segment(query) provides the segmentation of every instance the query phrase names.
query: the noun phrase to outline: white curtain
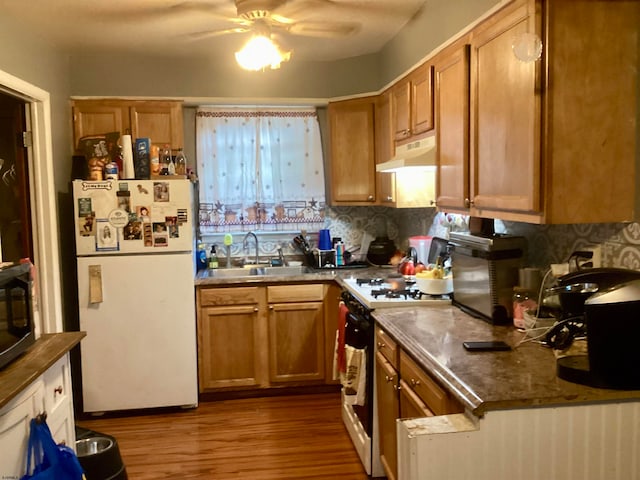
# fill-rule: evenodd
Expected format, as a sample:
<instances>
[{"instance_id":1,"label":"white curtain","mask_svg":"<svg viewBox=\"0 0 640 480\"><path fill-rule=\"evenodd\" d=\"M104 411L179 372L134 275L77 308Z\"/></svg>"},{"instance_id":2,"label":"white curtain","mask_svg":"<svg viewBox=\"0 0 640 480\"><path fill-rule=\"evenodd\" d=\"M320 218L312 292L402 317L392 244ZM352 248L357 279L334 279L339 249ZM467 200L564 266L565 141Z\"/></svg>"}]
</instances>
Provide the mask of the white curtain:
<instances>
[{"instance_id":1,"label":"white curtain","mask_svg":"<svg viewBox=\"0 0 640 480\"><path fill-rule=\"evenodd\" d=\"M325 191L322 150L317 115L314 109L286 108L203 108L196 112L196 135L198 167L200 186L200 224L203 231L231 231L243 228L273 230L296 230L324 223Z\"/></svg>"}]
</instances>

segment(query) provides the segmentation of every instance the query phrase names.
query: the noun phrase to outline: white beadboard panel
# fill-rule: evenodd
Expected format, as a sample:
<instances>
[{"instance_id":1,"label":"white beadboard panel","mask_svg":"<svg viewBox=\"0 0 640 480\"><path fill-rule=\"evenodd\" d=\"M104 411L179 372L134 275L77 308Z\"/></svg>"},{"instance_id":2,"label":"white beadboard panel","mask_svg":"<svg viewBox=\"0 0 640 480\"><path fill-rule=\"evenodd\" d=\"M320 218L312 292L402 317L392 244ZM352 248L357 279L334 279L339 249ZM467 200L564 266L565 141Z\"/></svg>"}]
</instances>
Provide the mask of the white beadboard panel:
<instances>
[{"instance_id":1,"label":"white beadboard panel","mask_svg":"<svg viewBox=\"0 0 640 480\"><path fill-rule=\"evenodd\" d=\"M438 417L398 421L399 480L460 480L464 479L487 480L640 480L640 401L614 404L581 405L550 408L537 408L488 412L475 426L472 421L460 428L445 429L434 427L439 421Z\"/></svg>"}]
</instances>

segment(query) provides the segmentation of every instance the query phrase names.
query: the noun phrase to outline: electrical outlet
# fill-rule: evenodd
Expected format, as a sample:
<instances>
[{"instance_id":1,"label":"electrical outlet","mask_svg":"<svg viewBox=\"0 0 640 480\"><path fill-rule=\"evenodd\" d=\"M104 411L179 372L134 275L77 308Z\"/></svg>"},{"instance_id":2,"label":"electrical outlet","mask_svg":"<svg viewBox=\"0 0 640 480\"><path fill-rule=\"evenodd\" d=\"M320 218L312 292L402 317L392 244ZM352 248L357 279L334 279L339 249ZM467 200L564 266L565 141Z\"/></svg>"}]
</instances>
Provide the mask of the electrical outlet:
<instances>
[{"instance_id":1,"label":"electrical outlet","mask_svg":"<svg viewBox=\"0 0 640 480\"><path fill-rule=\"evenodd\" d=\"M590 251L593 255L591 259L579 259L578 263L580 267L591 268L600 268L602 265L602 249L601 245L592 245L590 246L581 247L580 250L585 251ZM586 267L586 264L590 264L589 267Z\"/></svg>"}]
</instances>

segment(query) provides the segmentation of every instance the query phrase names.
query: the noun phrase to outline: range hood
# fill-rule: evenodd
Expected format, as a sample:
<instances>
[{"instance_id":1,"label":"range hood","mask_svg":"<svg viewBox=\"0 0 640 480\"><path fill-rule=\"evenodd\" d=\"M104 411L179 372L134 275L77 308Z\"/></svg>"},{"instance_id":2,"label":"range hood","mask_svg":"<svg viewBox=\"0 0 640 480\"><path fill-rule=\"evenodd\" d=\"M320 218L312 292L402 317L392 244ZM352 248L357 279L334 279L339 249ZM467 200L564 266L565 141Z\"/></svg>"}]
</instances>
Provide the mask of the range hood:
<instances>
[{"instance_id":1,"label":"range hood","mask_svg":"<svg viewBox=\"0 0 640 480\"><path fill-rule=\"evenodd\" d=\"M395 156L388 161L376 165L376 172L392 173L406 169L434 169L436 166L436 156L435 137L431 136L420 140L397 147Z\"/></svg>"}]
</instances>

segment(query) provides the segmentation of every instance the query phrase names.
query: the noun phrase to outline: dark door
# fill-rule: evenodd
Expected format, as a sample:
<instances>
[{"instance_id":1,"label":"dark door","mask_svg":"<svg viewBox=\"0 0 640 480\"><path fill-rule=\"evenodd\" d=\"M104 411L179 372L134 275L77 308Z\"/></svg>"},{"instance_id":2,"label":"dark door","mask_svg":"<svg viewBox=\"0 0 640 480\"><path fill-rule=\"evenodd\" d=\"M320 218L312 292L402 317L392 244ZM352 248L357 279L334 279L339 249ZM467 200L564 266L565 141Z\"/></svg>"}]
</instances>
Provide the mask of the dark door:
<instances>
[{"instance_id":1,"label":"dark door","mask_svg":"<svg viewBox=\"0 0 640 480\"><path fill-rule=\"evenodd\" d=\"M27 153L23 141L23 133L26 129L25 116L25 102L12 96L0 93L0 234L2 261L17 261L24 257L33 260L33 252L30 207L29 180Z\"/></svg>"}]
</instances>

